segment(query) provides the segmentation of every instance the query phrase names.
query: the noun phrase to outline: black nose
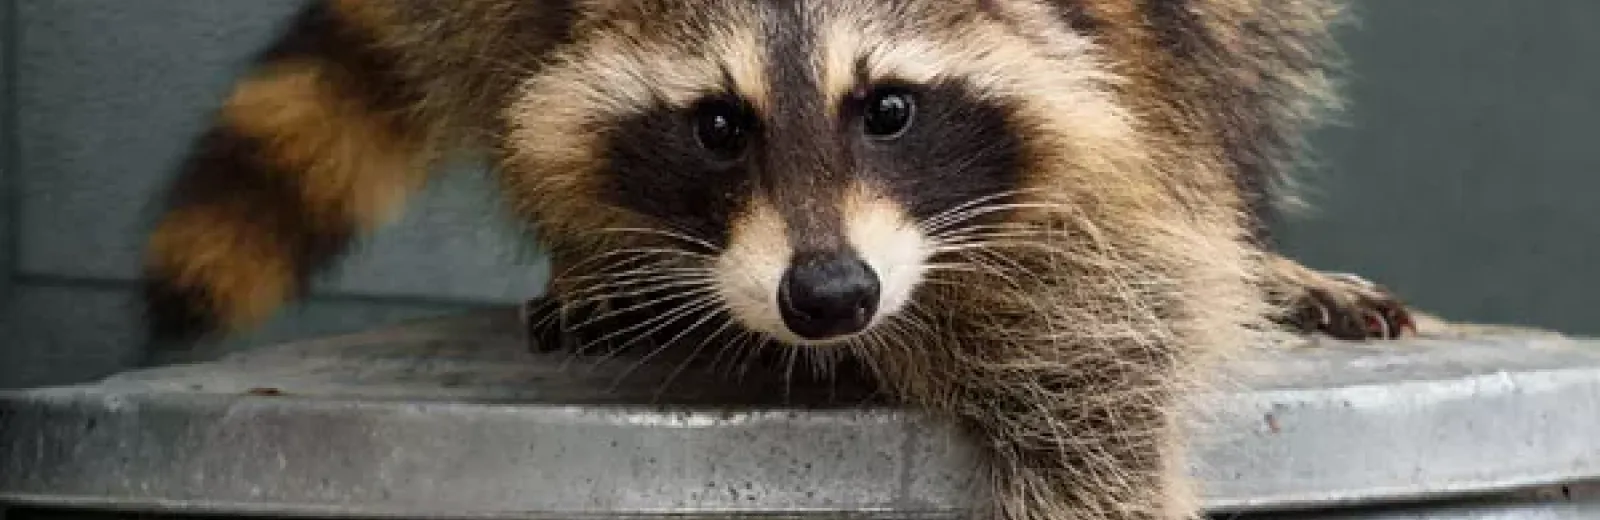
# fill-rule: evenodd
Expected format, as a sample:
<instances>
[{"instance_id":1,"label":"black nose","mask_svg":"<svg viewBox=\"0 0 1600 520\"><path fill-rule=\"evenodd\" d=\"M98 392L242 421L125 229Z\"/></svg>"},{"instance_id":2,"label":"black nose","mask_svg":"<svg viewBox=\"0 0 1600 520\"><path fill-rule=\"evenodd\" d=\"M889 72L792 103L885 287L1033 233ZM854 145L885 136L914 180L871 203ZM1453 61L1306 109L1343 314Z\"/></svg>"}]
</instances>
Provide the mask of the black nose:
<instances>
[{"instance_id":1,"label":"black nose","mask_svg":"<svg viewBox=\"0 0 1600 520\"><path fill-rule=\"evenodd\" d=\"M778 297L782 316L789 329L800 337L813 340L825 339L859 332L868 324L876 311L879 292L879 281L872 268L851 253L797 254L781 281Z\"/></svg>"}]
</instances>

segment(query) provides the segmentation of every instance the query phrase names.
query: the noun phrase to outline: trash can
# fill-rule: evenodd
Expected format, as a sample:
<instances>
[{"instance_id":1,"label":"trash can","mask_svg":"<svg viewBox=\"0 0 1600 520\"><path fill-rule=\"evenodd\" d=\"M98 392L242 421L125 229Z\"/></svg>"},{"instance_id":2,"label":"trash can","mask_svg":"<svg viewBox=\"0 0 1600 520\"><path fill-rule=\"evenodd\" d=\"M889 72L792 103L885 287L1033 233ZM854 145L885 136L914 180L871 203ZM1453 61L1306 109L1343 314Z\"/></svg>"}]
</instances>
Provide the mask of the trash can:
<instances>
[{"instance_id":1,"label":"trash can","mask_svg":"<svg viewBox=\"0 0 1600 520\"><path fill-rule=\"evenodd\" d=\"M950 427L908 410L872 405L829 407L729 404L740 391L725 381L690 381L681 403L663 407L645 387L613 386L617 370L573 368L563 354L529 352L514 313L496 311L256 349L209 362L132 371L90 384L0 392L0 504L7 518L218 517L533 519L551 518L960 518L968 508L975 458ZM1600 499L1589 484L1600 477L1600 342L1550 334L1504 332L1418 339L1380 345L1328 342L1315 348L1283 349L1228 367L1243 379L1240 390L1208 396L1207 422L1192 435L1192 472L1203 485L1206 508L1218 518L1390 519L1600 518Z\"/></svg>"}]
</instances>

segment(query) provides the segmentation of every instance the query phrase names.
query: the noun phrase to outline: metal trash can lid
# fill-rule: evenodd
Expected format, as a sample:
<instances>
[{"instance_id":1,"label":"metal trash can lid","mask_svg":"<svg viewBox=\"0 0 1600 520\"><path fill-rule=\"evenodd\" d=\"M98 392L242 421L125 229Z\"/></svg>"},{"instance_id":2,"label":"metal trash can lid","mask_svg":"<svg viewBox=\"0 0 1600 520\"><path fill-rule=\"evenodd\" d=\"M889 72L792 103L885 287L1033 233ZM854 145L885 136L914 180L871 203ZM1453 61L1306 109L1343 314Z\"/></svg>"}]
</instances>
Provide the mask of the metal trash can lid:
<instances>
[{"instance_id":1,"label":"metal trash can lid","mask_svg":"<svg viewBox=\"0 0 1600 520\"><path fill-rule=\"evenodd\" d=\"M705 402L663 408L628 392L604 394L613 373L561 369L562 355L528 353L512 315L494 312L251 350L210 362L129 372L92 384L0 393L0 504L174 512L378 517L551 518L578 515L754 514L958 517L968 504L975 459L946 424L894 407L721 406L719 398L749 393L726 381L703 381ZM1551 335L1493 334L1368 345L1326 342L1317 348L1286 349L1231 367L1249 389L1212 395L1206 426L1193 435L1192 465L1210 510L1246 511L1352 504L1486 492L1600 477L1600 343Z\"/></svg>"}]
</instances>

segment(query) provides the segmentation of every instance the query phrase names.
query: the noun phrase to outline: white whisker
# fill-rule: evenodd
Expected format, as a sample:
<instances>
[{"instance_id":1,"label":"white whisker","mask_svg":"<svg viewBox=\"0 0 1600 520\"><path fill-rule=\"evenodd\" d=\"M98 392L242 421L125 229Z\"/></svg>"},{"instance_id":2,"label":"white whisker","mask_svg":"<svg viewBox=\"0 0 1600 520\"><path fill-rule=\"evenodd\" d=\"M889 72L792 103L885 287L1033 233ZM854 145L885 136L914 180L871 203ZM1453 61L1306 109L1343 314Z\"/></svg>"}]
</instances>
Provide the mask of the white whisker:
<instances>
[{"instance_id":1,"label":"white whisker","mask_svg":"<svg viewBox=\"0 0 1600 520\"><path fill-rule=\"evenodd\" d=\"M702 306L696 312L703 312L703 316L670 338L664 341L650 352L638 360L616 377L616 381L618 382L648 362L657 355L666 350L673 348L682 337L691 332L719 314L715 312L704 312L705 311L714 309L714 306ZM658 388L656 394L657 399L664 388ZM691 354L691 356L699 352L698 346ZM692 313L685 312L684 317ZM688 358L683 363L688 363Z\"/></svg>"},{"instance_id":2,"label":"white whisker","mask_svg":"<svg viewBox=\"0 0 1600 520\"><path fill-rule=\"evenodd\" d=\"M702 298L715 296L714 287L701 287L693 290L678 292L668 296L641 302L619 309L614 309L590 318L574 327L579 328L595 324L606 319L654 305L687 297Z\"/></svg>"},{"instance_id":3,"label":"white whisker","mask_svg":"<svg viewBox=\"0 0 1600 520\"><path fill-rule=\"evenodd\" d=\"M602 232L623 233L635 233L652 235L680 240L685 242L703 247L710 251L720 251L720 248L702 239L696 238L684 233L659 229L643 228L635 228L614 227L601 229Z\"/></svg>"},{"instance_id":4,"label":"white whisker","mask_svg":"<svg viewBox=\"0 0 1600 520\"><path fill-rule=\"evenodd\" d=\"M630 327L618 330L587 343L578 350L586 350L593 345L607 340L615 336L629 332L645 326L655 325L636 337L650 340L652 335L681 317L713 307L719 302L713 298L701 298L683 303L672 310ZM596 364L603 363L613 358L624 349L619 348L611 351L601 358ZM664 348L663 345L656 348Z\"/></svg>"},{"instance_id":5,"label":"white whisker","mask_svg":"<svg viewBox=\"0 0 1600 520\"><path fill-rule=\"evenodd\" d=\"M701 340L687 356L669 374L656 393L655 399L659 399L661 394L665 392L681 373L685 370L707 345L735 324L732 318L724 315L724 323ZM714 368L715 360L710 365ZM713 317L718 314L712 313Z\"/></svg>"}]
</instances>

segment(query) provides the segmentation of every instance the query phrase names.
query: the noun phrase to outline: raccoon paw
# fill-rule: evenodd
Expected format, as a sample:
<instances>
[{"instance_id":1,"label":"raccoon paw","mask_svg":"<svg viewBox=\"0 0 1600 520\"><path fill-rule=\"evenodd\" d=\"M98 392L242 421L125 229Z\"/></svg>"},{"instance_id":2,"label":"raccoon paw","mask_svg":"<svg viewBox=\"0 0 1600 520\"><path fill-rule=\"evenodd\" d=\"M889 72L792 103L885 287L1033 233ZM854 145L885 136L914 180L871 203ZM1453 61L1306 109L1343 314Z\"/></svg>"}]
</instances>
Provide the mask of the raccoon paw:
<instances>
[{"instance_id":1,"label":"raccoon paw","mask_svg":"<svg viewBox=\"0 0 1600 520\"><path fill-rule=\"evenodd\" d=\"M1302 333L1321 334L1343 340L1395 339L1417 334L1417 323L1412 310L1385 287L1354 274L1317 271L1285 260L1286 265L1279 264L1278 273L1281 277L1279 295L1287 306L1283 321L1290 327Z\"/></svg>"},{"instance_id":2,"label":"raccoon paw","mask_svg":"<svg viewBox=\"0 0 1600 520\"><path fill-rule=\"evenodd\" d=\"M1386 289L1361 277L1345 273L1326 273L1326 284L1305 287L1303 295L1294 307L1293 316L1296 325L1304 332L1320 332L1339 339L1352 340L1377 339L1395 339L1416 332L1416 323L1406 305Z\"/></svg>"}]
</instances>

